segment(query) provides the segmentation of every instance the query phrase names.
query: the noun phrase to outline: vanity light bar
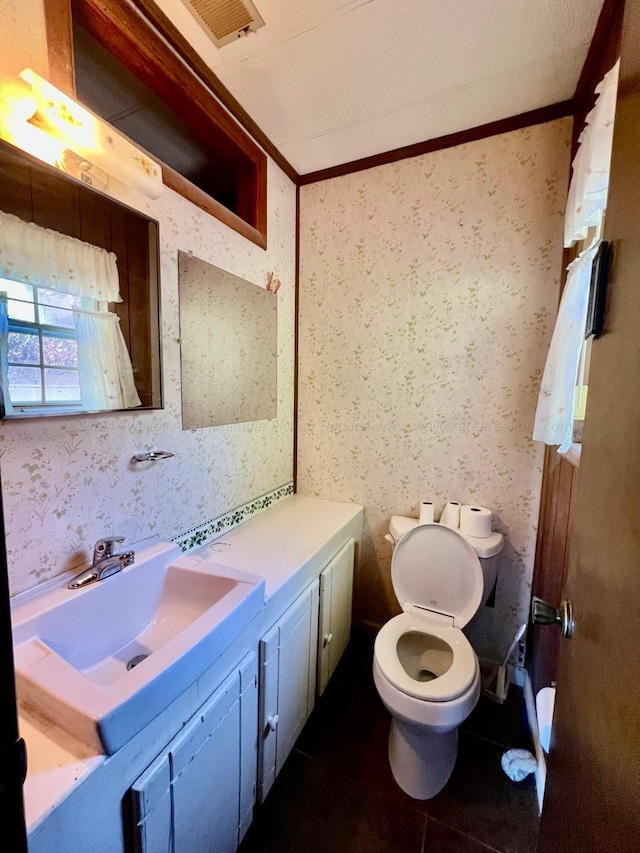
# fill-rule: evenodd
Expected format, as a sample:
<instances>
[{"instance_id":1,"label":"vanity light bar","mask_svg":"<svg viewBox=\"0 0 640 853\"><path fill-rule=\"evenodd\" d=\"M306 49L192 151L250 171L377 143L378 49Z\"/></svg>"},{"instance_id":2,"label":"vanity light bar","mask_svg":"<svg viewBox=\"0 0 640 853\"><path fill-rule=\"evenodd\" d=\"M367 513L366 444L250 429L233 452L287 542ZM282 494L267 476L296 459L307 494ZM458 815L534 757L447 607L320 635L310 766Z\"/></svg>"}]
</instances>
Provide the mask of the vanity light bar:
<instances>
[{"instance_id":1,"label":"vanity light bar","mask_svg":"<svg viewBox=\"0 0 640 853\"><path fill-rule=\"evenodd\" d=\"M106 123L30 69L26 69L20 73L21 80L1 80L0 85L0 134L12 144L100 189L105 189L109 175L154 200L163 193L162 173L160 166Z\"/></svg>"}]
</instances>

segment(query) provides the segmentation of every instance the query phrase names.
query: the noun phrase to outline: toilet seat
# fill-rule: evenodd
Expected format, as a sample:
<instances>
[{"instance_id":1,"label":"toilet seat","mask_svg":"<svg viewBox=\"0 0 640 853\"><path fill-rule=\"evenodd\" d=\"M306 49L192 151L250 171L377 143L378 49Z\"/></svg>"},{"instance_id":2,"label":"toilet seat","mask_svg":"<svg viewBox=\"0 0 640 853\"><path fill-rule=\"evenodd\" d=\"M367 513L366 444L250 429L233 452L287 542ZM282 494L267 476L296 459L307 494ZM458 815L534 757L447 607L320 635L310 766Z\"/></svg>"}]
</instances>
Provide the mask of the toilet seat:
<instances>
[{"instance_id":1,"label":"toilet seat","mask_svg":"<svg viewBox=\"0 0 640 853\"><path fill-rule=\"evenodd\" d=\"M382 674L395 687L403 693L425 701L438 702L445 702L456 698L468 690L476 677L478 666L477 657L471 645L461 630L451 625L445 625L436 618L430 618L428 612L421 614L415 613L401 613L383 626L375 640L374 655ZM453 653L453 660L446 673L429 681L417 681L406 672L398 656L397 646L401 637L409 632L413 632L439 638L449 646Z\"/></svg>"}]
</instances>

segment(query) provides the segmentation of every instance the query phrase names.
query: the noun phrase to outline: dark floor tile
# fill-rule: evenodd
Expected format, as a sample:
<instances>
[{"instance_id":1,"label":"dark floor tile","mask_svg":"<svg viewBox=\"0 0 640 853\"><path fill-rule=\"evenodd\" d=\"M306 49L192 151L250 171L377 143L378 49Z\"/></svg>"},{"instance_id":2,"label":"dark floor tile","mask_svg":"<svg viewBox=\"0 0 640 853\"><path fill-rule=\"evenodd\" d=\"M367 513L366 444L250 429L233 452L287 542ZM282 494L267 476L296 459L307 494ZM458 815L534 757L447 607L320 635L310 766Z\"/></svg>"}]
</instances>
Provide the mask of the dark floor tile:
<instances>
[{"instance_id":1,"label":"dark floor tile","mask_svg":"<svg viewBox=\"0 0 640 853\"><path fill-rule=\"evenodd\" d=\"M354 687L358 685L366 671L370 669L372 660L374 637L368 632L356 627L352 631L350 641L332 676L332 680Z\"/></svg>"},{"instance_id":2,"label":"dark floor tile","mask_svg":"<svg viewBox=\"0 0 640 853\"><path fill-rule=\"evenodd\" d=\"M534 853L537 849L538 820L535 784L532 776L519 783L512 782L502 771L500 760L504 749L490 742L462 732L459 739L458 758L451 778L442 792L428 802L429 816L503 853Z\"/></svg>"},{"instance_id":3,"label":"dark floor tile","mask_svg":"<svg viewBox=\"0 0 640 853\"><path fill-rule=\"evenodd\" d=\"M435 820L428 818L423 849L423 853L492 853L493 849Z\"/></svg>"},{"instance_id":4,"label":"dark floor tile","mask_svg":"<svg viewBox=\"0 0 640 853\"><path fill-rule=\"evenodd\" d=\"M537 844L537 801L532 777L522 783L513 783L503 773L499 761L505 748L530 745L522 710L522 693L513 686L503 707L484 699L461 729L457 762L450 782L435 799L419 802L405 795L393 780L388 761L387 748L390 716L379 699L371 674L371 642L369 637L356 635L278 778L265 804L257 808L254 822L240 849L241 853L420 853L490 853L535 853Z\"/></svg>"},{"instance_id":5,"label":"dark floor tile","mask_svg":"<svg viewBox=\"0 0 640 853\"><path fill-rule=\"evenodd\" d=\"M391 717L384 707L377 693L371 674L367 674L360 684L338 739L334 750L329 759L330 766L337 772L363 783L403 805L426 812L425 803L412 799L399 788L391 773L388 757L388 739Z\"/></svg>"},{"instance_id":6,"label":"dark floor tile","mask_svg":"<svg viewBox=\"0 0 640 853\"><path fill-rule=\"evenodd\" d=\"M353 687L342 683L332 678L327 686L323 695L316 701L316 705L296 744L296 748L305 753L316 758L326 761L334 748L354 698L355 691Z\"/></svg>"},{"instance_id":7,"label":"dark floor tile","mask_svg":"<svg viewBox=\"0 0 640 853\"><path fill-rule=\"evenodd\" d=\"M282 769L264 803L260 806L256 806L253 822L239 849L239 853L289 853L294 837L310 802L314 800L317 787L322 777L324 766L315 759L294 749Z\"/></svg>"},{"instance_id":8,"label":"dark floor tile","mask_svg":"<svg viewBox=\"0 0 640 853\"><path fill-rule=\"evenodd\" d=\"M316 792L316 797L312 806L302 822L291 849L291 853L392 853L421 853L426 817L413 809L404 807L366 785L328 769L322 782Z\"/></svg>"},{"instance_id":9,"label":"dark floor tile","mask_svg":"<svg viewBox=\"0 0 640 853\"><path fill-rule=\"evenodd\" d=\"M531 738L528 724L524 697L522 689L515 685L511 685L506 701L501 705L481 696L475 710L462 725L461 729L494 742L506 748L522 748L532 750Z\"/></svg>"}]
</instances>

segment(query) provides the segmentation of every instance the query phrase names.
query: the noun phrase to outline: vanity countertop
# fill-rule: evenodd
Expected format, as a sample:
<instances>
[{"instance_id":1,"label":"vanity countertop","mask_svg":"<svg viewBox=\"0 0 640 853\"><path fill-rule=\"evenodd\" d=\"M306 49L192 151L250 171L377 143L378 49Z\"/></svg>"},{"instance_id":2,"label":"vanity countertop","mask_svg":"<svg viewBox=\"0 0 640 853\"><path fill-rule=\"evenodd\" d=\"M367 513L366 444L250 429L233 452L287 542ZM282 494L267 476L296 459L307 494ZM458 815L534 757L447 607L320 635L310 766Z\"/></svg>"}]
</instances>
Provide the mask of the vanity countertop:
<instances>
[{"instance_id":1,"label":"vanity countertop","mask_svg":"<svg viewBox=\"0 0 640 853\"><path fill-rule=\"evenodd\" d=\"M362 513L363 509L360 505L325 500L296 494L285 499L198 549L188 555L211 560L222 565L245 571L251 571L266 579L265 600L278 593L290 578L325 549L329 560L344 541L339 538L342 530Z\"/></svg>"},{"instance_id":2,"label":"vanity countertop","mask_svg":"<svg viewBox=\"0 0 640 853\"><path fill-rule=\"evenodd\" d=\"M46 817L58 803L62 800L102 763L107 757L79 741L55 724L31 708L19 703L18 708L20 734L27 746L28 774L24 789L25 818L28 831Z\"/></svg>"}]
</instances>

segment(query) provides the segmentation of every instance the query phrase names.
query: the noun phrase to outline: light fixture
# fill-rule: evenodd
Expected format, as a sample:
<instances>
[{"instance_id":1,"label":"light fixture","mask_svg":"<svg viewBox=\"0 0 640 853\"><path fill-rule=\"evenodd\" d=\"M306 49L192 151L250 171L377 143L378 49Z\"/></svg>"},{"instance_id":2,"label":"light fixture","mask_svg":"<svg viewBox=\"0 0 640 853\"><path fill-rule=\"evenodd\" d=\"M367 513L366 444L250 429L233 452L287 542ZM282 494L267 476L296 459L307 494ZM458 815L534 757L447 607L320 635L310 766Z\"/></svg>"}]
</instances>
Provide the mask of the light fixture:
<instances>
[{"instance_id":1,"label":"light fixture","mask_svg":"<svg viewBox=\"0 0 640 853\"><path fill-rule=\"evenodd\" d=\"M159 198L163 190L161 167L107 124L30 69L25 69L20 75L20 79L0 80L0 136L36 157L49 163L100 189L105 189L110 176L153 199Z\"/></svg>"}]
</instances>

